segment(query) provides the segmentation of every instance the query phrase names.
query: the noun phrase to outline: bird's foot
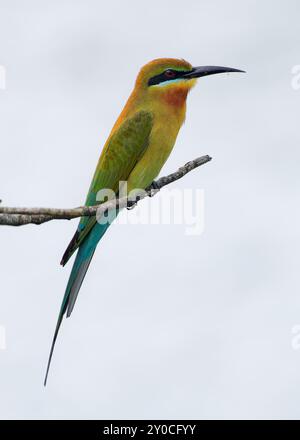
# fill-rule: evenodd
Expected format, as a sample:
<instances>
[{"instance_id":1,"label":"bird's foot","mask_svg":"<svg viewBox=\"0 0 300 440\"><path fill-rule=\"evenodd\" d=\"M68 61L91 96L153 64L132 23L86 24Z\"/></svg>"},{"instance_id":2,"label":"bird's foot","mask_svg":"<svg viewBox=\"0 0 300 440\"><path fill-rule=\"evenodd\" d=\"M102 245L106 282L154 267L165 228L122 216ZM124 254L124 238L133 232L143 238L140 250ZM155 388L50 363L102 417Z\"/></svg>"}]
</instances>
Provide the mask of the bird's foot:
<instances>
[{"instance_id":1,"label":"bird's foot","mask_svg":"<svg viewBox=\"0 0 300 440\"><path fill-rule=\"evenodd\" d=\"M131 210L135 208L137 204L140 199L140 197L138 196L134 199L136 200L128 200L127 203L127 210Z\"/></svg>"},{"instance_id":2,"label":"bird's foot","mask_svg":"<svg viewBox=\"0 0 300 440\"><path fill-rule=\"evenodd\" d=\"M154 180L151 185L147 188L148 194L149 197L153 197L160 189L160 188L156 182Z\"/></svg>"}]
</instances>

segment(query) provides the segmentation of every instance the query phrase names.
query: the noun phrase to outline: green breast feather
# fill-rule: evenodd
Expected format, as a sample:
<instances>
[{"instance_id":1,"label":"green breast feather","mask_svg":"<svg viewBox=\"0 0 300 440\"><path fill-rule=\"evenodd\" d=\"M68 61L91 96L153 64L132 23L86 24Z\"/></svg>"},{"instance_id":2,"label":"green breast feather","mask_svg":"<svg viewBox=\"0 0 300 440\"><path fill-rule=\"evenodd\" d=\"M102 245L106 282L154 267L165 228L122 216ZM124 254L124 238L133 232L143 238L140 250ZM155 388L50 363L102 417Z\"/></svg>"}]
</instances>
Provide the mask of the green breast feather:
<instances>
[{"instance_id":1,"label":"green breast feather","mask_svg":"<svg viewBox=\"0 0 300 440\"><path fill-rule=\"evenodd\" d=\"M124 121L117 131L112 135L99 160L86 200L86 206L97 205L96 197L99 190L106 188L112 189L114 192L118 192L119 181L126 181L135 166L147 148L149 143L149 138L153 124L153 117L150 112L140 111L129 119ZM62 264L65 264L74 252L80 245L96 223L96 218L83 217L80 222L78 228L63 257Z\"/></svg>"}]
</instances>

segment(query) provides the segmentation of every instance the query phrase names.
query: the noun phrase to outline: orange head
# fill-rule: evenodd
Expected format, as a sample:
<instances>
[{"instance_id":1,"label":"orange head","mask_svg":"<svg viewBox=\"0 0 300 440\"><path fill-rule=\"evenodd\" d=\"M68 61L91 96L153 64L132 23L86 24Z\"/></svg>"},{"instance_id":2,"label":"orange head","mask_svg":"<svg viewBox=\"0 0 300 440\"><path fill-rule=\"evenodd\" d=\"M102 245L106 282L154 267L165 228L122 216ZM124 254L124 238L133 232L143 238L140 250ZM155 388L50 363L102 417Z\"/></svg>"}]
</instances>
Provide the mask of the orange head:
<instances>
[{"instance_id":1,"label":"orange head","mask_svg":"<svg viewBox=\"0 0 300 440\"><path fill-rule=\"evenodd\" d=\"M164 58L160 58L152 61L143 66L138 75L135 86L135 91L142 93L145 99L145 93L150 100L163 101L173 106L180 106L185 103L186 98L189 91L195 84L197 78L218 73L229 72L242 72L239 70L230 68L215 66L194 67L188 62L182 59Z\"/></svg>"}]
</instances>

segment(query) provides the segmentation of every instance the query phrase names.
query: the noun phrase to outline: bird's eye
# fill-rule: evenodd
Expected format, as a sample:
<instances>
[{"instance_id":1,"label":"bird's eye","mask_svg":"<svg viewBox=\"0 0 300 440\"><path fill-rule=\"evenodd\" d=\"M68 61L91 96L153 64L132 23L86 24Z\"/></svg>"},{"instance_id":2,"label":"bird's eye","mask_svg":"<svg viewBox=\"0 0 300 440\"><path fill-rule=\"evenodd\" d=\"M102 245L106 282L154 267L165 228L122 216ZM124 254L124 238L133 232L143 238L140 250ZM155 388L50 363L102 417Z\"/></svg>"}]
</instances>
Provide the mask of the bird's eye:
<instances>
[{"instance_id":1,"label":"bird's eye","mask_svg":"<svg viewBox=\"0 0 300 440\"><path fill-rule=\"evenodd\" d=\"M176 75L174 71L170 70L166 70L164 73L165 77L169 79L174 78Z\"/></svg>"}]
</instances>

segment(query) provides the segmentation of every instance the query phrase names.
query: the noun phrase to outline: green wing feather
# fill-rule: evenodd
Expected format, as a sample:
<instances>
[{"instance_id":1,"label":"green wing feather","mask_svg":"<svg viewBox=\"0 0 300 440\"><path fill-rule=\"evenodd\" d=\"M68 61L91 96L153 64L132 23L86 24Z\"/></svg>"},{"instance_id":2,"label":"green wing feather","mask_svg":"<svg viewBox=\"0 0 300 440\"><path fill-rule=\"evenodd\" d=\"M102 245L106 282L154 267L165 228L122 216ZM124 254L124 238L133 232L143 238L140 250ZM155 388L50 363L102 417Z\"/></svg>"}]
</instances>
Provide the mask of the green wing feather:
<instances>
[{"instance_id":1,"label":"green wing feather","mask_svg":"<svg viewBox=\"0 0 300 440\"><path fill-rule=\"evenodd\" d=\"M101 155L86 199L85 206L97 205L96 197L99 190L106 188L112 189L115 193L118 191L119 181L126 181L134 167L145 151L149 143L149 138L153 124L153 118L152 113L144 111L140 111L130 118L125 120L116 132L112 134ZM80 222L77 230L66 251L60 264L65 265L71 256L82 243L95 224L96 218L83 217Z\"/></svg>"}]
</instances>

